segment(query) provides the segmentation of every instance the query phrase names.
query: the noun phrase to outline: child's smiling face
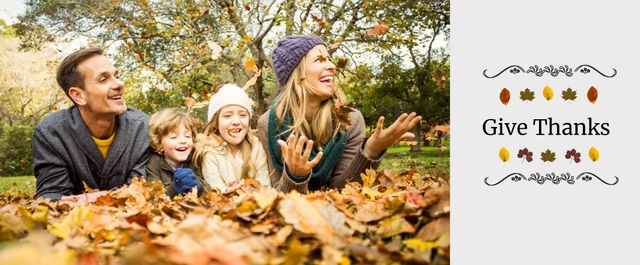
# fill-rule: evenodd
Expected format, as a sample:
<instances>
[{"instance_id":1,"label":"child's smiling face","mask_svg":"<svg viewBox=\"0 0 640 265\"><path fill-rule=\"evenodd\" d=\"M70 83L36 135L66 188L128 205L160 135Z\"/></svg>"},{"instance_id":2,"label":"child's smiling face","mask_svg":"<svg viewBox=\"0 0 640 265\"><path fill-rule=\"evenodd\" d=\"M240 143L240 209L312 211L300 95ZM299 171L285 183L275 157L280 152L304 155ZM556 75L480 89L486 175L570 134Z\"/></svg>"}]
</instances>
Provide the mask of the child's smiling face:
<instances>
[{"instance_id":1,"label":"child's smiling face","mask_svg":"<svg viewBox=\"0 0 640 265\"><path fill-rule=\"evenodd\" d=\"M165 158L170 162L175 165L179 165L183 162L186 161L191 153L193 146L193 140L192 131L182 124L177 128L170 132L161 139L162 148Z\"/></svg>"},{"instance_id":2,"label":"child's smiling face","mask_svg":"<svg viewBox=\"0 0 640 265\"><path fill-rule=\"evenodd\" d=\"M220 136L228 143L232 150L236 150L237 146L244 140L249 130L249 112L244 107L237 105L229 105L220 109L218 120L219 124L218 125Z\"/></svg>"}]
</instances>

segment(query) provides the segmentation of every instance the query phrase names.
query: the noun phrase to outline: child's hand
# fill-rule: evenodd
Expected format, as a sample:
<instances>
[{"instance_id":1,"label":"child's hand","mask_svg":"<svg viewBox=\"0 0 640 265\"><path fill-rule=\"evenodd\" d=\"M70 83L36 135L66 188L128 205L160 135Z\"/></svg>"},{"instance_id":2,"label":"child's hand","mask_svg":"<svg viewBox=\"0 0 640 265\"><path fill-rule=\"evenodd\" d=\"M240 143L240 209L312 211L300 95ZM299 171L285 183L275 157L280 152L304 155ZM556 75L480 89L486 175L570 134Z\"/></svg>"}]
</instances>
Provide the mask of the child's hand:
<instances>
[{"instance_id":1,"label":"child's hand","mask_svg":"<svg viewBox=\"0 0 640 265\"><path fill-rule=\"evenodd\" d=\"M318 164L322 158L323 152L319 152L313 160L309 162L309 158L313 147L313 141L308 139L303 135L298 139L294 134L290 134L286 143L282 140L278 140L278 144L280 145L283 158L289 172L295 176L302 177L308 176L311 172L314 166Z\"/></svg>"},{"instance_id":2,"label":"child's hand","mask_svg":"<svg viewBox=\"0 0 640 265\"><path fill-rule=\"evenodd\" d=\"M190 168L177 168L174 174L174 178L173 183L175 191L179 194L184 194L190 191L198 185L195 174Z\"/></svg>"}]
</instances>

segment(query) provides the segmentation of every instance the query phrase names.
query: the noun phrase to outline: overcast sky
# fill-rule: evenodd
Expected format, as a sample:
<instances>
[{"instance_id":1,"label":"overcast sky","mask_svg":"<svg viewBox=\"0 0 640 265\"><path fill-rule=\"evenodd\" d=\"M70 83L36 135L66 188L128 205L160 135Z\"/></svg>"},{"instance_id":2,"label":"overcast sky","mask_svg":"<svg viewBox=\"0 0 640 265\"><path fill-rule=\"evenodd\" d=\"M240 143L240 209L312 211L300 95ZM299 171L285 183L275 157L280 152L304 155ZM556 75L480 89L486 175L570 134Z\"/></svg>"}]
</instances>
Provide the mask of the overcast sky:
<instances>
[{"instance_id":1,"label":"overcast sky","mask_svg":"<svg viewBox=\"0 0 640 265\"><path fill-rule=\"evenodd\" d=\"M0 5L0 19L3 19L8 24L12 24L17 22L17 16L23 13L25 9L24 0L2 0L2 2Z\"/></svg>"}]
</instances>

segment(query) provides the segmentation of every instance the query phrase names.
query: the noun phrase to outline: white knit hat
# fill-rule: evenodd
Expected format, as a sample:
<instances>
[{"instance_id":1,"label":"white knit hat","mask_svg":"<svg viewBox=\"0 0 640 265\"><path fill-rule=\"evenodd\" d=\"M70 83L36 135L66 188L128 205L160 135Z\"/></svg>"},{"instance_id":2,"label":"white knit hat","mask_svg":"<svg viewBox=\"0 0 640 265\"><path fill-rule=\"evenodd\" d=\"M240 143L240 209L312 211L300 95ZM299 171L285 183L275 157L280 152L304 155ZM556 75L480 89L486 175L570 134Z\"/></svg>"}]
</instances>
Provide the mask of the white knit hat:
<instances>
[{"instance_id":1,"label":"white knit hat","mask_svg":"<svg viewBox=\"0 0 640 265\"><path fill-rule=\"evenodd\" d=\"M233 84L225 84L220 88L218 92L214 94L210 100L208 110L208 122L211 122L215 114L222 108L228 105L238 105L243 107L248 110L250 117L253 113L252 108L252 102L248 95L244 90L237 86Z\"/></svg>"}]
</instances>

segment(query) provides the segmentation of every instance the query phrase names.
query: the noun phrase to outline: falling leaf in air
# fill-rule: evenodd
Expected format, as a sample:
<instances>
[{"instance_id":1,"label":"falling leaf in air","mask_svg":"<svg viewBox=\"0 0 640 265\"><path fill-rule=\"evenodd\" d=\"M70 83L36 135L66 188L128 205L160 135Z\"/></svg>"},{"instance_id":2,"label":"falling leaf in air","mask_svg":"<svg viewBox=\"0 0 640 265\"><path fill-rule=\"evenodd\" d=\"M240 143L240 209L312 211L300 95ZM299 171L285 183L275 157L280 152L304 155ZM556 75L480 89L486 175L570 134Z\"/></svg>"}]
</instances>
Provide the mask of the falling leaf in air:
<instances>
[{"instance_id":1,"label":"falling leaf in air","mask_svg":"<svg viewBox=\"0 0 640 265\"><path fill-rule=\"evenodd\" d=\"M370 30L366 33L370 36L379 35L381 35L386 33L388 29L388 26L382 23L379 24L375 26Z\"/></svg>"},{"instance_id":2,"label":"falling leaf in air","mask_svg":"<svg viewBox=\"0 0 640 265\"><path fill-rule=\"evenodd\" d=\"M247 34L243 36L243 40L247 42L248 42L252 41L253 37Z\"/></svg>"},{"instance_id":3,"label":"falling leaf in air","mask_svg":"<svg viewBox=\"0 0 640 265\"><path fill-rule=\"evenodd\" d=\"M510 154L508 150L504 147L502 147L499 152L499 156L500 158L503 162L507 162L509 160L510 156Z\"/></svg>"},{"instance_id":4,"label":"falling leaf in air","mask_svg":"<svg viewBox=\"0 0 640 265\"><path fill-rule=\"evenodd\" d=\"M314 14L311 14L311 18L316 22L320 23L322 20L323 19L319 17Z\"/></svg>"},{"instance_id":5,"label":"falling leaf in air","mask_svg":"<svg viewBox=\"0 0 640 265\"><path fill-rule=\"evenodd\" d=\"M499 96L501 102L506 106L508 103L510 99L510 93L508 89L507 88L503 88Z\"/></svg>"},{"instance_id":6,"label":"falling leaf in air","mask_svg":"<svg viewBox=\"0 0 640 265\"><path fill-rule=\"evenodd\" d=\"M445 82L447 79L444 72L440 69L439 68L431 72L431 79L436 82L438 88L442 90L443 89L445 88Z\"/></svg>"},{"instance_id":7,"label":"falling leaf in air","mask_svg":"<svg viewBox=\"0 0 640 265\"><path fill-rule=\"evenodd\" d=\"M545 86L543 90L543 95L547 100L551 100L553 98L554 94L554 93L551 87L547 86Z\"/></svg>"},{"instance_id":8,"label":"falling leaf in air","mask_svg":"<svg viewBox=\"0 0 640 265\"><path fill-rule=\"evenodd\" d=\"M217 43L213 41L207 40L207 44L209 48L211 51L211 59L214 60L218 59L220 56L222 51L222 47L217 44Z\"/></svg>"},{"instance_id":9,"label":"falling leaf in air","mask_svg":"<svg viewBox=\"0 0 640 265\"><path fill-rule=\"evenodd\" d=\"M541 160L544 162L551 162L555 161L555 152L550 151L552 150L547 149L546 151L541 153Z\"/></svg>"},{"instance_id":10,"label":"falling leaf in air","mask_svg":"<svg viewBox=\"0 0 640 265\"><path fill-rule=\"evenodd\" d=\"M245 67L250 71L255 72L258 70L255 61L251 58L249 58L245 63Z\"/></svg>"},{"instance_id":11,"label":"falling leaf in air","mask_svg":"<svg viewBox=\"0 0 640 265\"><path fill-rule=\"evenodd\" d=\"M534 91L532 91L528 88L526 88L526 89L520 92L520 99L523 101L531 101L535 99Z\"/></svg>"},{"instance_id":12,"label":"falling leaf in air","mask_svg":"<svg viewBox=\"0 0 640 265\"><path fill-rule=\"evenodd\" d=\"M250 79L246 82L242 88L242 89L246 91L246 89L255 84L258 78L261 74L261 70L258 70L251 79Z\"/></svg>"},{"instance_id":13,"label":"falling leaf in air","mask_svg":"<svg viewBox=\"0 0 640 265\"><path fill-rule=\"evenodd\" d=\"M564 101L571 100L575 100L577 98L576 91L575 91L570 88L566 89L567 90L562 91L562 99L566 100Z\"/></svg>"},{"instance_id":14,"label":"falling leaf in air","mask_svg":"<svg viewBox=\"0 0 640 265\"><path fill-rule=\"evenodd\" d=\"M335 63L336 69L345 69L348 63L348 59L344 57L337 57L339 58L335 59Z\"/></svg>"},{"instance_id":15,"label":"falling leaf in air","mask_svg":"<svg viewBox=\"0 0 640 265\"><path fill-rule=\"evenodd\" d=\"M595 103L598 97L598 92L596 88L592 86L591 86L587 93L587 97L591 103Z\"/></svg>"},{"instance_id":16,"label":"falling leaf in air","mask_svg":"<svg viewBox=\"0 0 640 265\"><path fill-rule=\"evenodd\" d=\"M331 50L339 48L341 44L341 42L337 42L335 43L334 43L330 45L329 44L328 50Z\"/></svg>"},{"instance_id":17,"label":"falling leaf in air","mask_svg":"<svg viewBox=\"0 0 640 265\"><path fill-rule=\"evenodd\" d=\"M353 102L349 102L345 104L341 102L336 102L333 109L334 115L336 119L340 122L344 124L349 125L352 123L349 119L349 113L354 111L355 107L355 105Z\"/></svg>"},{"instance_id":18,"label":"falling leaf in air","mask_svg":"<svg viewBox=\"0 0 640 265\"><path fill-rule=\"evenodd\" d=\"M591 147L589 151L589 156L591 160L595 162L596 161L598 160L600 155L598 150L594 147Z\"/></svg>"},{"instance_id":19,"label":"falling leaf in air","mask_svg":"<svg viewBox=\"0 0 640 265\"><path fill-rule=\"evenodd\" d=\"M187 109L191 109L196 103L196 100L191 97L185 97L185 107L186 105Z\"/></svg>"}]
</instances>

